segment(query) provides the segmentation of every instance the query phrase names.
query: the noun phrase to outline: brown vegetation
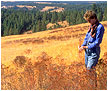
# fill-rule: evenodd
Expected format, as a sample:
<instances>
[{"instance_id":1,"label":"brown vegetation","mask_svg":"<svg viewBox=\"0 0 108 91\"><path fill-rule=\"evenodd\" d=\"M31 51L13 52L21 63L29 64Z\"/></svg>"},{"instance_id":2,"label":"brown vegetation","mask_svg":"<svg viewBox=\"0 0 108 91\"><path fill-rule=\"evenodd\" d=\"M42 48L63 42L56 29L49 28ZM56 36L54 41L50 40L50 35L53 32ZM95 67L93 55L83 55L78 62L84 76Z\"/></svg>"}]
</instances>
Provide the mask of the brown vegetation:
<instances>
[{"instance_id":1,"label":"brown vegetation","mask_svg":"<svg viewBox=\"0 0 108 91\"><path fill-rule=\"evenodd\" d=\"M61 65L53 64L52 61L56 59L54 59L46 54L45 52L42 52L40 56L37 57L38 62L35 62L34 64L28 61L29 60L24 61L24 63L27 62L25 66L24 65L21 72L17 70L20 70L21 65L17 66L20 68L14 69L10 69L5 67L5 65L3 68L3 63L1 69L2 77L1 82L2 80L1 86L2 84L2 90L40 90L77 90L92 90L96 89L105 90L107 87L106 79L107 75L107 65L102 62L97 65L97 70L101 70L98 75L97 78L95 77L93 72L87 73L86 68L85 70L84 64L83 64L79 62L75 62L72 64L67 66L62 64ZM22 59L25 60L25 58L23 57L16 57L16 58L14 61L18 59L19 60L21 61ZM96 84L97 86L97 87L95 86ZM16 64L18 64L17 62Z\"/></svg>"}]
</instances>

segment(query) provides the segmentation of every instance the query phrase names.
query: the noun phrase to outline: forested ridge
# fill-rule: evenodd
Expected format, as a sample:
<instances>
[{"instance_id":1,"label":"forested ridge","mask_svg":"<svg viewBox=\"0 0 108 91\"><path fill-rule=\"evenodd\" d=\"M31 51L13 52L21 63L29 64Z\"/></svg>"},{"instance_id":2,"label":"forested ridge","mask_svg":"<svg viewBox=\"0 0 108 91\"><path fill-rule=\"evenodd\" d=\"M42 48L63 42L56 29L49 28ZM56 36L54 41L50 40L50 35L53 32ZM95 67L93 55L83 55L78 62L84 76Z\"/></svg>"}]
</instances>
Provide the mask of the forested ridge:
<instances>
[{"instance_id":1,"label":"forested ridge","mask_svg":"<svg viewBox=\"0 0 108 91\"><path fill-rule=\"evenodd\" d=\"M56 23L56 26L53 27L56 28L63 27L56 22L62 21L66 21L70 24L68 25L73 25L87 22L83 19L83 16L87 9L88 10L94 10L97 14L97 18L98 16L99 21L103 21L107 20L107 4L105 3L98 3L100 4L84 5L68 5L64 7L65 9L64 11L60 12L49 12L51 11L42 12L39 10L35 9L31 10L23 9L2 9L1 12L1 36L5 36L12 35L22 34L27 31L32 30L32 32L38 32L42 31L47 30L46 25L49 23ZM62 6L63 8L62 4L60 7ZM84 8L87 7L89 8ZM48 28L51 29L53 28Z\"/></svg>"}]
</instances>

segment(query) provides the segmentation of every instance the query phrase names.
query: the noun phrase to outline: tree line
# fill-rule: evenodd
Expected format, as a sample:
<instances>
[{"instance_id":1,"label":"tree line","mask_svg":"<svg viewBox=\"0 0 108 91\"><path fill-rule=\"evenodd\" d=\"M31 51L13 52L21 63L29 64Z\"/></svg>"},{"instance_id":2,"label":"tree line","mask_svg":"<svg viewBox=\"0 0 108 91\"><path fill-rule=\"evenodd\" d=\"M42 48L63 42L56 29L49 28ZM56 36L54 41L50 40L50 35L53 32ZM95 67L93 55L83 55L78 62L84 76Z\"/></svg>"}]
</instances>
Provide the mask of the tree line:
<instances>
[{"instance_id":1,"label":"tree line","mask_svg":"<svg viewBox=\"0 0 108 91\"><path fill-rule=\"evenodd\" d=\"M27 31L30 30L32 30L32 32L38 32L47 30L46 25L49 23L56 23L60 21L65 21L65 20L70 24L68 25L73 25L77 24L84 23L86 22L83 17L83 16L86 11L87 10L74 10L76 9L72 10L66 10L62 12L49 12L51 11L45 12L41 12L38 10L22 10L6 9L2 9L1 12L1 36L13 35L22 34ZM91 8L92 11L93 9L96 13L99 20L99 21L103 21L107 20L107 8L106 6L103 10L103 8L101 8L95 4L93 4ZM58 25L54 28L61 27L62 27L61 25L57 24Z\"/></svg>"}]
</instances>

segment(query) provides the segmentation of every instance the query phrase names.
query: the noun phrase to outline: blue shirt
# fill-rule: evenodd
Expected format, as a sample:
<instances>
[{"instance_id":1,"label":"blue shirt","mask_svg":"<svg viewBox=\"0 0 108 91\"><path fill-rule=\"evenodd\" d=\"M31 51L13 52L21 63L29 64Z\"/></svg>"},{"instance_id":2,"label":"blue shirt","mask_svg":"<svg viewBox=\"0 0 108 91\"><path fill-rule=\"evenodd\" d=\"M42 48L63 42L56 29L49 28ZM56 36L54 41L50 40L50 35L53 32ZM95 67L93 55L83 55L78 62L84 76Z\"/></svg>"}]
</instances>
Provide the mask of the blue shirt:
<instances>
[{"instance_id":1,"label":"blue shirt","mask_svg":"<svg viewBox=\"0 0 108 91\"><path fill-rule=\"evenodd\" d=\"M105 28L104 30L104 28L102 24L100 22L96 30L96 37L94 38L91 37L90 32L89 33L88 31L86 35L83 43L82 46L87 46L87 43L91 43L88 45L88 49L95 48L97 46L99 46L102 41L103 36Z\"/></svg>"}]
</instances>

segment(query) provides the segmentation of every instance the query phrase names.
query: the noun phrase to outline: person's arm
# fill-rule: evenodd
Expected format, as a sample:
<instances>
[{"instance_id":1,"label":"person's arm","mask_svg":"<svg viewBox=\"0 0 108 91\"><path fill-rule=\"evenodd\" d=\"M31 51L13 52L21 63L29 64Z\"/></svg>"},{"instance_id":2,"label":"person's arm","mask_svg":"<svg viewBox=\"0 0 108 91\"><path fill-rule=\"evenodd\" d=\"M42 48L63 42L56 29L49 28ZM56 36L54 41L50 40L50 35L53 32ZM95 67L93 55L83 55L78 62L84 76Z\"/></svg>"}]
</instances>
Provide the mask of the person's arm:
<instances>
[{"instance_id":1,"label":"person's arm","mask_svg":"<svg viewBox=\"0 0 108 91\"><path fill-rule=\"evenodd\" d=\"M97 45L99 45L102 41L103 36L104 32L104 27L101 25L97 28L96 39L93 43L92 42L89 46L88 44L88 49L90 49L96 46Z\"/></svg>"},{"instance_id":2,"label":"person's arm","mask_svg":"<svg viewBox=\"0 0 108 91\"><path fill-rule=\"evenodd\" d=\"M87 42L88 38L87 40L88 35L88 31L87 33L84 40L83 44L80 46L86 46L87 44Z\"/></svg>"},{"instance_id":3,"label":"person's arm","mask_svg":"<svg viewBox=\"0 0 108 91\"><path fill-rule=\"evenodd\" d=\"M84 40L83 44L79 47L79 51L83 51L81 50L85 49L89 47L85 45L87 45L88 35L88 31L87 33Z\"/></svg>"}]
</instances>

